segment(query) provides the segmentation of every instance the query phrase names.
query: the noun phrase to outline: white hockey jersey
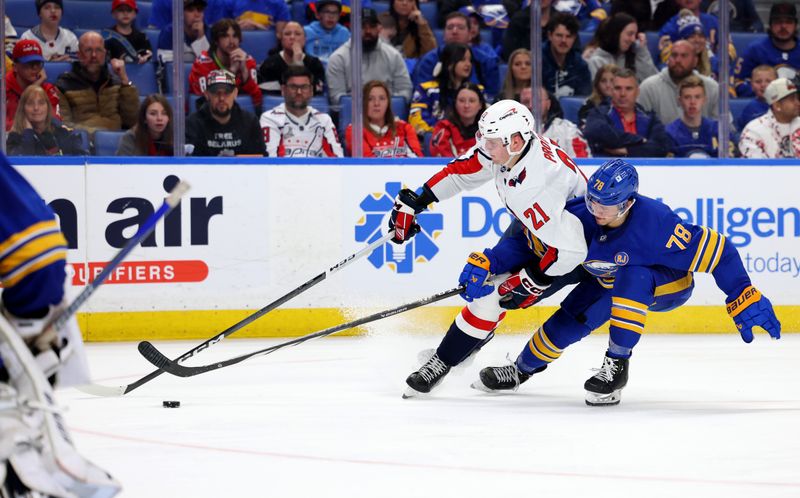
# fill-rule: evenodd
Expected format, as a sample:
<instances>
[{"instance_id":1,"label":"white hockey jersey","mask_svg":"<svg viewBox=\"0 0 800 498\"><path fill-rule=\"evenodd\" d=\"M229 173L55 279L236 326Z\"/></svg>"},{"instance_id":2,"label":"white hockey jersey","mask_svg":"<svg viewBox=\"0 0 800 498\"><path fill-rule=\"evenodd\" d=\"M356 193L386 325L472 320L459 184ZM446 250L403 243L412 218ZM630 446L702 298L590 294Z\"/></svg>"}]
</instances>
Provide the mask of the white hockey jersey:
<instances>
[{"instance_id":1,"label":"white hockey jersey","mask_svg":"<svg viewBox=\"0 0 800 498\"><path fill-rule=\"evenodd\" d=\"M587 179L574 162L554 141L536 134L517 162L511 169L494 163L477 146L453 161L426 182L426 186L431 190L439 201L449 198L464 190L470 190L494 179L499 196L511 214L524 225L532 250L541 258L540 270L548 276L565 275L585 260L587 249L581 222L572 214L564 210L566 201L585 194Z\"/></svg>"},{"instance_id":2,"label":"white hockey jersey","mask_svg":"<svg viewBox=\"0 0 800 498\"><path fill-rule=\"evenodd\" d=\"M783 124L778 122L770 109L766 114L749 122L742 131L739 143L739 149L743 157L748 158L800 158L800 116L789 123Z\"/></svg>"},{"instance_id":3,"label":"white hockey jersey","mask_svg":"<svg viewBox=\"0 0 800 498\"><path fill-rule=\"evenodd\" d=\"M577 158L581 158L592 157L590 147L579 128L572 122L562 118L554 117L547 128L543 133L544 136L556 142L570 157Z\"/></svg>"},{"instance_id":4,"label":"white hockey jersey","mask_svg":"<svg viewBox=\"0 0 800 498\"><path fill-rule=\"evenodd\" d=\"M286 113L285 104L281 104L263 113L260 117L260 121L268 157L343 157L343 149L338 138L337 132L329 115L321 112L309 106L308 111L304 116L299 117Z\"/></svg>"}]
</instances>

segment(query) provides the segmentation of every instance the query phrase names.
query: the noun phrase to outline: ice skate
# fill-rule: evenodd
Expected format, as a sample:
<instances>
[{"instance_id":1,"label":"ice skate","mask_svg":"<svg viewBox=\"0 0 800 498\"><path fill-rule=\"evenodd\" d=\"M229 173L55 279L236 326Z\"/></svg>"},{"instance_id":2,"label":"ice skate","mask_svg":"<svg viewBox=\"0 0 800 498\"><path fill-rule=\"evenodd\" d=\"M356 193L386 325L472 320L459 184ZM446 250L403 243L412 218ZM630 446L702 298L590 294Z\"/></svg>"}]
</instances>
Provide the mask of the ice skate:
<instances>
[{"instance_id":1,"label":"ice skate","mask_svg":"<svg viewBox=\"0 0 800 498\"><path fill-rule=\"evenodd\" d=\"M594 406L608 406L620 404L621 399L621 390L626 386L628 378L629 358L622 359L612 358L606 355L603 364L596 374L585 382L584 387L586 391L585 401L587 405Z\"/></svg>"},{"instance_id":2,"label":"ice skate","mask_svg":"<svg viewBox=\"0 0 800 498\"><path fill-rule=\"evenodd\" d=\"M451 367L443 363L439 357L435 352L432 357L417 371L411 374L405 381L409 387L403 395L404 399L417 396L421 394L428 394L435 386L439 384L449 371Z\"/></svg>"},{"instance_id":3,"label":"ice skate","mask_svg":"<svg viewBox=\"0 0 800 498\"><path fill-rule=\"evenodd\" d=\"M512 364L500 367L488 367L484 368L480 371L478 380L470 384L473 389L491 393L510 390L515 392L523 382L528 380L531 376L522 372L517 369L516 365Z\"/></svg>"}]
</instances>

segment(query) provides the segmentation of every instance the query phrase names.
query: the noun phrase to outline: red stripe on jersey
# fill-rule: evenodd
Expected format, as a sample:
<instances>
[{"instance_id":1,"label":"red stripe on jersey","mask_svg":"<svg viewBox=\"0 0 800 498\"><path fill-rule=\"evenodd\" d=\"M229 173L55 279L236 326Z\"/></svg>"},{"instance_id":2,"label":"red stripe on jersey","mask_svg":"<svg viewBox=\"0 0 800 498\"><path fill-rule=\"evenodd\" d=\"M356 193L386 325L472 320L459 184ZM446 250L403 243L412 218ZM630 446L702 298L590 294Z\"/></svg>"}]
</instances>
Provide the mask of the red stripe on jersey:
<instances>
[{"instance_id":1,"label":"red stripe on jersey","mask_svg":"<svg viewBox=\"0 0 800 498\"><path fill-rule=\"evenodd\" d=\"M332 147L328 141L326 140L328 139L323 138L322 149L326 157L335 157Z\"/></svg>"},{"instance_id":2,"label":"red stripe on jersey","mask_svg":"<svg viewBox=\"0 0 800 498\"><path fill-rule=\"evenodd\" d=\"M453 174L472 174L481 170L482 166L478 158L478 152L476 149L471 157L464 159L460 158L452 161L443 169L432 177L426 184L430 188L432 188L442 180L447 177Z\"/></svg>"},{"instance_id":3,"label":"red stripe on jersey","mask_svg":"<svg viewBox=\"0 0 800 498\"><path fill-rule=\"evenodd\" d=\"M282 137L281 137L277 150L277 156L280 157L285 157L286 151L285 145Z\"/></svg>"},{"instance_id":4,"label":"red stripe on jersey","mask_svg":"<svg viewBox=\"0 0 800 498\"><path fill-rule=\"evenodd\" d=\"M465 322L475 328L484 331L489 332L495 329L497 325L497 321L490 321L481 319L472 314L466 306L462 310L461 315ZM506 313L502 313L498 320L502 320L505 314Z\"/></svg>"},{"instance_id":5,"label":"red stripe on jersey","mask_svg":"<svg viewBox=\"0 0 800 498\"><path fill-rule=\"evenodd\" d=\"M548 247L548 248L544 255L539 262L539 266L540 270L544 273L550 267L558 260L558 250L553 247Z\"/></svg>"}]
</instances>

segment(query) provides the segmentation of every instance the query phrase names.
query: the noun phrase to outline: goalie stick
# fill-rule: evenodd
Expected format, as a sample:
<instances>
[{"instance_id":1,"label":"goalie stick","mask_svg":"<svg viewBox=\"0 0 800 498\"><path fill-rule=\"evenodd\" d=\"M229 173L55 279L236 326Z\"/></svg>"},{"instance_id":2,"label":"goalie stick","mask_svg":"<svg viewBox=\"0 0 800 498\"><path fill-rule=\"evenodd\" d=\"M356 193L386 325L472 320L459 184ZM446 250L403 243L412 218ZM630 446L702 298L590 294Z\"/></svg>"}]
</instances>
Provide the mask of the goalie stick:
<instances>
[{"instance_id":1,"label":"goalie stick","mask_svg":"<svg viewBox=\"0 0 800 498\"><path fill-rule=\"evenodd\" d=\"M347 323L332 327L254 352L242 355L222 361L200 366L185 366L169 359L148 341L140 342L138 348L140 353L150 362L161 370L180 377L190 377L236 364L254 357L266 355L285 347L300 344L309 340L330 335L348 329L379 320L439 301L460 293L465 287L461 286L388 310L376 313Z\"/></svg>"},{"instance_id":2,"label":"goalie stick","mask_svg":"<svg viewBox=\"0 0 800 498\"><path fill-rule=\"evenodd\" d=\"M391 239L394 234L393 230L371 243L357 252L345 258L331 267L242 320L176 358L173 362L178 363L183 362L189 358L217 343L295 297L306 291L352 263L368 255ZM126 394L161 375L165 371L158 369L130 384L121 386L106 386L95 384L80 387L81 391L97 396L106 397L118 397ZM141 351L142 342L139 346Z\"/></svg>"}]
</instances>

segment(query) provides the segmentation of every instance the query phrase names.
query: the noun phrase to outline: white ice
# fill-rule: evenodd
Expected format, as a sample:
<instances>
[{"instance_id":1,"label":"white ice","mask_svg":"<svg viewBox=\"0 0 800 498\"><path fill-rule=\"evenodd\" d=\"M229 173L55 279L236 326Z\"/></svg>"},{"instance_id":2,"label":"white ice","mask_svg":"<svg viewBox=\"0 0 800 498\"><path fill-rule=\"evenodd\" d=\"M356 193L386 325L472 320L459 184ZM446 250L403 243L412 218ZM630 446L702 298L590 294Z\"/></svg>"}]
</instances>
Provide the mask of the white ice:
<instances>
[{"instance_id":1,"label":"white ice","mask_svg":"<svg viewBox=\"0 0 800 498\"><path fill-rule=\"evenodd\" d=\"M164 375L121 398L96 398L71 389L58 395L80 450L124 483L123 497L484 497L739 497L800 497L800 335L788 335L776 342L761 334L748 346L736 335L656 335L643 337L631 361L630 378L620 406L597 408L584 405L582 384L601 363L608 336L590 337L568 349L560 360L510 395L488 395L468 388L482 366L504 362L507 352L514 357L528 339L525 335L500 335L485 347L471 367L452 372L431 397L401 400L405 377L416 368L417 351L437 345L441 336L402 334L403 320L392 318L363 338L323 338L214 372L186 379ZM87 345L95 382L107 385L126 385L153 370L131 343ZM198 365L257 349L280 341L227 339L189 362ZM155 343L173 357L195 346L199 341ZM162 408L162 400L180 400L180 409Z\"/></svg>"}]
</instances>

